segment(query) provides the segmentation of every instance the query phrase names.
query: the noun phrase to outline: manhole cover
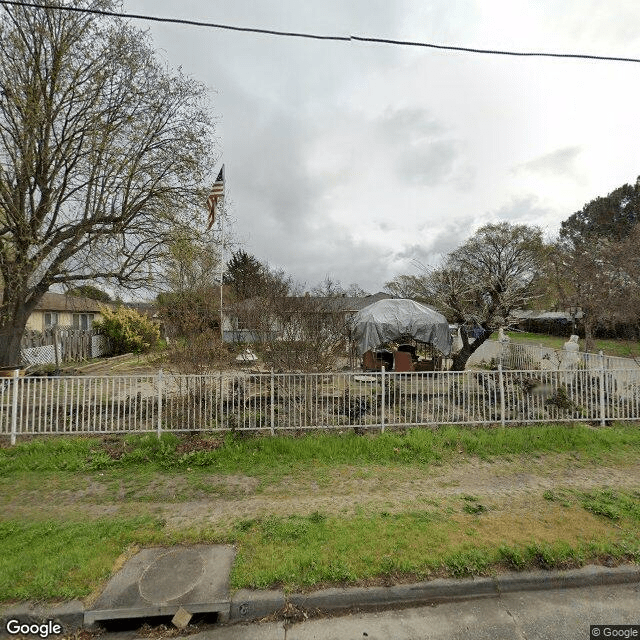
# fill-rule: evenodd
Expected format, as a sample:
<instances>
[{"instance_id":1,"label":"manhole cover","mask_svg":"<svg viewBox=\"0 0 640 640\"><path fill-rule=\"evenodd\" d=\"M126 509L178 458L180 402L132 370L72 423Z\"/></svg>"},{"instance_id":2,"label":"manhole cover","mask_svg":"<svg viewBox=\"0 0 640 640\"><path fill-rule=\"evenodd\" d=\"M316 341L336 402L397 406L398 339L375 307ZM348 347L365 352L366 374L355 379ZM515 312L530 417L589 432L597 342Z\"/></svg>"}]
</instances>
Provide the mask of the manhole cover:
<instances>
[{"instance_id":1,"label":"manhole cover","mask_svg":"<svg viewBox=\"0 0 640 640\"><path fill-rule=\"evenodd\" d=\"M178 598L186 594L194 588L201 580L204 572L204 564L202 556L196 549L179 549L170 551L162 555L147 567L140 579L139 584L140 595L149 602L155 604L162 604Z\"/></svg>"}]
</instances>

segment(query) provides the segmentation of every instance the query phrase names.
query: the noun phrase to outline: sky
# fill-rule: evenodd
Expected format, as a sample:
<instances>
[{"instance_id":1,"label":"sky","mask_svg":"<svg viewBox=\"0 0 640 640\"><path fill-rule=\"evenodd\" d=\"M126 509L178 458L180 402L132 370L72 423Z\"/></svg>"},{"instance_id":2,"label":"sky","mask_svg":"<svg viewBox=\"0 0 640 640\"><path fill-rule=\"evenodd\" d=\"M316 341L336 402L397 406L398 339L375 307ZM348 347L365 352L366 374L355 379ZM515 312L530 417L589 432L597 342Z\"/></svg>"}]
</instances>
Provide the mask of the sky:
<instances>
[{"instance_id":1,"label":"sky","mask_svg":"<svg viewBox=\"0 0 640 640\"><path fill-rule=\"evenodd\" d=\"M212 170L212 182L221 164L225 163L227 204L234 244L310 287L330 277L345 287L353 283L374 294L398 274L419 274L419 264L434 265L486 223L503 222L538 225L551 240L562 221L597 196L602 196L640 176L640 64L634 63L479 55L355 42L326 42L135 21L149 31L160 58L207 86L216 127L219 162ZM635 0L348 0L277 0L123 0L123 11L269 29L337 35L353 34L478 48L581 53L640 58L640 4Z\"/></svg>"}]
</instances>

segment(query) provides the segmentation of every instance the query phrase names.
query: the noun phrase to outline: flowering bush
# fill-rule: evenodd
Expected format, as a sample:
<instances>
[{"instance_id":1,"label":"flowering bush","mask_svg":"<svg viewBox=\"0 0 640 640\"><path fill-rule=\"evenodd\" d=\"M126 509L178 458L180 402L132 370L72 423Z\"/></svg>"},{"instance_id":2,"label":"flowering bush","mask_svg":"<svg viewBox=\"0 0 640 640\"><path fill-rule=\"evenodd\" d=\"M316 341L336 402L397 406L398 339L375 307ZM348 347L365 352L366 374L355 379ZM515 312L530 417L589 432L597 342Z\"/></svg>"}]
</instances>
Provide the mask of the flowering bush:
<instances>
[{"instance_id":1,"label":"flowering bush","mask_svg":"<svg viewBox=\"0 0 640 640\"><path fill-rule=\"evenodd\" d=\"M159 329L144 315L134 309L119 305L115 310L108 307L101 307L102 319L94 322L93 327L106 336L110 338L115 355L132 352L137 353L145 352L156 346L159 340Z\"/></svg>"}]
</instances>

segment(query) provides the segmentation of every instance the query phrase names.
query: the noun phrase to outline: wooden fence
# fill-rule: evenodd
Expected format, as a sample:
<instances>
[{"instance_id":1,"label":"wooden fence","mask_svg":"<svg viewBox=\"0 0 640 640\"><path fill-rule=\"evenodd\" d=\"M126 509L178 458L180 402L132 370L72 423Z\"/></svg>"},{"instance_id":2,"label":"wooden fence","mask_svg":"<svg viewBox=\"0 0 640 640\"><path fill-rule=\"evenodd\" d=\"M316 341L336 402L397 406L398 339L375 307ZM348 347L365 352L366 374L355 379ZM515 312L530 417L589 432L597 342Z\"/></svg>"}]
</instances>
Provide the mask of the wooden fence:
<instances>
[{"instance_id":1,"label":"wooden fence","mask_svg":"<svg viewBox=\"0 0 640 640\"><path fill-rule=\"evenodd\" d=\"M47 364L58 364L62 362L80 361L105 355L109 352L109 343L105 337L93 331L76 329L65 327L53 327L42 332L31 330L25 331L22 340L22 360L26 365Z\"/></svg>"}]
</instances>

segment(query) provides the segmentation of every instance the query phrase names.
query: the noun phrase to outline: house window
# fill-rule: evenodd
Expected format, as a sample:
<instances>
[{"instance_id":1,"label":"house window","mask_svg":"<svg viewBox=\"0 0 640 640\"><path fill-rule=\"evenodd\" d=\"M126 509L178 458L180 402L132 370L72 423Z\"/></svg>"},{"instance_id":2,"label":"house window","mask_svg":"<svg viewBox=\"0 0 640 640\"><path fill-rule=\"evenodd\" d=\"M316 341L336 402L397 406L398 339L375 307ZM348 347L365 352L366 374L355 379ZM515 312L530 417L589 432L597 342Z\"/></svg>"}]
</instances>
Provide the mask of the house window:
<instances>
[{"instance_id":1,"label":"house window","mask_svg":"<svg viewBox=\"0 0 640 640\"><path fill-rule=\"evenodd\" d=\"M77 313L73 315L73 328L81 330L90 330L93 322L94 314L90 313Z\"/></svg>"},{"instance_id":2,"label":"house window","mask_svg":"<svg viewBox=\"0 0 640 640\"><path fill-rule=\"evenodd\" d=\"M54 326L58 325L59 321L58 312L44 312L44 328L49 329Z\"/></svg>"}]
</instances>

